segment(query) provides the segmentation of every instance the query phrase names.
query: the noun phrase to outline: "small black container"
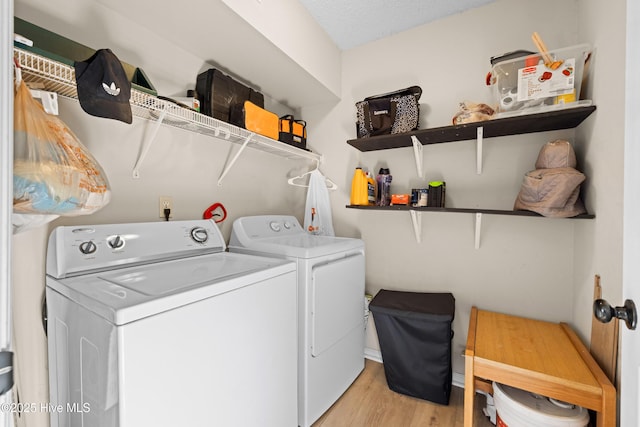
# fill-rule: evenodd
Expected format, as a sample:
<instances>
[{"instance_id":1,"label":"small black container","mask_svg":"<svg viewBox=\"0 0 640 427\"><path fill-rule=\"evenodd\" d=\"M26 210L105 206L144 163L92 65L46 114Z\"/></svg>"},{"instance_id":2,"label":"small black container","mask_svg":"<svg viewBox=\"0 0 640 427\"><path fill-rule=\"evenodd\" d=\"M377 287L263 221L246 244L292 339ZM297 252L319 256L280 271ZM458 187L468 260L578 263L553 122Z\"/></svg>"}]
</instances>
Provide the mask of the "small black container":
<instances>
[{"instance_id":1,"label":"small black container","mask_svg":"<svg viewBox=\"0 0 640 427\"><path fill-rule=\"evenodd\" d=\"M386 379L390 389L396 392L440 404L448 405L450 396L452 376L451 355L451 341L454 334L451 327L455 310L455 299L451 293L421 293L383 290L378 292L369 305L376 326L383 360Z\"/></svg>"},{"instance_id":2,"label":"small black container","mask_svg":"<svg viewBox=\"0 0 640 427\"><path fill-rule=\"evenodd\" d=\"M434 181L429 183L428 193L428 197L427 206L430 207L445 208L446 184L444 181Z\"/></svg>"}]
</instances>

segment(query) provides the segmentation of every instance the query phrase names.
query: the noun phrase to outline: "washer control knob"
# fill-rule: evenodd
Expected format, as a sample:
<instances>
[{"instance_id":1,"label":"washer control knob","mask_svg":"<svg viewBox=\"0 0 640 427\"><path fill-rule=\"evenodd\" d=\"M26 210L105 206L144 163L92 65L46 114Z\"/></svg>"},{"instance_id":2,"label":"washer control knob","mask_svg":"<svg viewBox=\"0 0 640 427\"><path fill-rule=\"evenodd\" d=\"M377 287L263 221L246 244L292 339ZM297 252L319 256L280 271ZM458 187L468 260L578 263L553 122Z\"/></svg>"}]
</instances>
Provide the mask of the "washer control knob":
<instances>
[{"instance_id":1,"label":"washer control knob","mask_svg":"<svg viewBox=\"0 0 640 427\"><path fill-rule=\"evenodd\" d=\"M279 232L281 231L281 227L279 223L276 221L271 221L269 224L270 228L275 232Z\"/></svg>"},{"instance_id":2,"label":"washer control knob","mask_svg":"<svg viewBox=\"0 0 640 427\"><path fill-rule=\"evenodd\" d=\"M80 244L79 248L80 252L86 255L94 253L97 249L96 244L92 241L85 241Z\"/></svg>"},{"instance_id":3,"label":"washer control knob","mask_svg":"<svg viewBox=\"0 0 640 427\"><path fill-rule=\"evenodd\" d=\"M283 225L286 230L287 228L287 230L291 228L291 224L287 221L284 221Z\"/></svg>"},{"instance_id":4,"label":"washer control knob","mask_svg":"<svg viewBox=\"0 0 640 427\"><path fill-rule=\"evenodd\" d=\"M124 247L125 243L124 239L119 235L115 235L108 238L107 239L107 244L113 249L120 249Z\"/></svg>"},{"instance_id":5,"label":"washer control knob","mask_svg":"<svg viewBox=\"0 0 640 427\"><path fill-rule=\"evenodd\" d=\"M191 231L190 233L191 237L195 242L200 243L205 243L208 239L208 233L206 229L202 227L194 227Z\"/></svg>"}]
</instances>

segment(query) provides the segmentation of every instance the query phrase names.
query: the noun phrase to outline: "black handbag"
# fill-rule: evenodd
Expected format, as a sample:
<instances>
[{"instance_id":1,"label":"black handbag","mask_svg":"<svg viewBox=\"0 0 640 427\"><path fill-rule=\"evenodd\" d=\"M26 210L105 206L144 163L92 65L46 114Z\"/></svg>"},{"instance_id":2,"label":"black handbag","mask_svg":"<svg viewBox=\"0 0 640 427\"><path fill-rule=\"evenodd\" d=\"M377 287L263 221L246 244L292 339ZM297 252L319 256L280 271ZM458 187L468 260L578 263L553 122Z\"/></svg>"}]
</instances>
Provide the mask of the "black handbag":
<instances>
[{"instance_id":1,"label":"black handbag","mask_svg":"<svg viewBox=\"0 0 640 427\"><path fill-rule=\"evenodd\" d=\"M357 131L357 137L362 138L372 136L407 132L418 129L419 115L419 105L418 101L422 93L422 89L418 86L411 87L387 93L368 97L363 100L356 103L357 117L356 127Z\"/></svg>"}]
</instances>

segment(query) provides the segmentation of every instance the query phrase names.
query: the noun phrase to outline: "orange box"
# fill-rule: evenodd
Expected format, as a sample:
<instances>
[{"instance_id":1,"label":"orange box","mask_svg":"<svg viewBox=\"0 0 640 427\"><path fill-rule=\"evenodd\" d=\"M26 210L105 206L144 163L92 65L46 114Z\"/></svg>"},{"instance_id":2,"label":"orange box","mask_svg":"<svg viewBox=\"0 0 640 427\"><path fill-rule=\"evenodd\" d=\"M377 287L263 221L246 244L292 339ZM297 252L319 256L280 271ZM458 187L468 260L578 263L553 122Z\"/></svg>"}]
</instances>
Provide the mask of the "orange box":
<instances>
[{"instance_id":1,"label":"orange box","mask_svg":"<svg viewBox=\"0 0 640 427\"><path fill-rule=\"evenodd\" d=\"M278 141L279 133L279 117L275 114L249 101L244 101L244 103L232 107L231 112L232 117L231 122L248 130Z\"/></svg>"},{"instance_id":2,"label":"orange box","mask_svg":"<svg viewBox=\"0 0 640 427\"><path fill-rule=\"evenodd\" d=\"M408 194L392 194L391 197L391 205L408 205L410 200L410 195Z\"/></svg>"}]
</instances>

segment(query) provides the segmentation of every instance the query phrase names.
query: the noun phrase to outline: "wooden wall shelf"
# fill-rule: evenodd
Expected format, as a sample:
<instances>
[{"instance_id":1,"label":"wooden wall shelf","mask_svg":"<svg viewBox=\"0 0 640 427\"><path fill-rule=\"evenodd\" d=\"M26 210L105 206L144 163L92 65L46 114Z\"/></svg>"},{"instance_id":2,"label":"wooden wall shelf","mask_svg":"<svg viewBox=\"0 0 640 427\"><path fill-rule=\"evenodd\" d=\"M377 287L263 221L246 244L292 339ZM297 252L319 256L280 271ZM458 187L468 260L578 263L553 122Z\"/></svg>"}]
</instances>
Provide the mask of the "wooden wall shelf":
<instances>
[{"instance_id":1,"label":"wooden wall shelf","mask_svg":"<svg viewBox=\"0 0 640 427\"><path fill-rule=\"evenodd\" d=\"M346 208L373 211L404 211L410 213L411 220L416 241L419 243L422 241L422 213L427 212L462 213L475 215L475 228L474 245L475 249L480 249L480 244L482 217L484 214L493 215L501 215L525 217L535 217L549 219L592 219L596 216L592 214L584 214L569 218L550 218L531 211L485 209L477 208L449 208L427 207L415 207L406 205L380 206L346 205Z\"/></svg>"},{"instance_id":2,"label":"wooden wall shelf","mask_svg":"<svg viewBox=\"0 0 640 427\"><path fill-rule=\"evenodd\" d=\"M498 215L521 216L547 218L537 213L531 211L509 210L503 210L476 208L449 208L427 207L414 207L406 205L382 206L370 206L348 205L345 207L352 209L373 210L404 211L431 212L466 213L474 214L478 213L494 215ZM595 214L582 214L577 216L569 218L558 218L561 219L591 219L595 218Z\"/></svg>"},{"instance_id":3,"label":"wooden wall shelf","mask_svg":"<svg viewBox=\"0 0 640 427\"><path fill-rule=\"evenodd\" d=\"M377 136L373 137L347 140L348 144L363 152L414 146L410 137L414 136L424 145L477 139L478 127L483 127L483 137L487 138L549 131L573 128L577 126L596 110L596 105L589 105L561 109L552 111L501 118L486 121L453 126L438 127L420 130L399 134Z\"/></svg>"}]
</instances>

